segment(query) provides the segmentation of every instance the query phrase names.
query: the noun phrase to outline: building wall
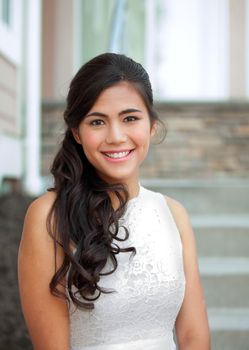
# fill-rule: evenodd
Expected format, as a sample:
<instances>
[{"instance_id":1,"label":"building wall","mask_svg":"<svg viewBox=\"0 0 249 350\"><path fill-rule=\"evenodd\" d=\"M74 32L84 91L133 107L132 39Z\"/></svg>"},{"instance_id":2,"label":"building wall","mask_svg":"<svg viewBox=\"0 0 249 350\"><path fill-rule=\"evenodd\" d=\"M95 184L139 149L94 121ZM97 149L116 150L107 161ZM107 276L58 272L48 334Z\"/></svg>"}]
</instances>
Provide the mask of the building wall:
<instances>
[{"instance_id":1,"label":"building wall","mask_svg":"<svg viewBox=\"0 0 249 350\"><path fill-rule=\"evenodd\" d=\"M152 141L149 154L141 169L141 178L197 178L242 177L248 177L249 167L249 103L222 102L204 103L199 102L187 103L162 103L157 105L158 112L167 129L167 134L165 139L162 143L158 144L163 129L159 127L159 133ZM44 176L48 176L51 163L63 137L63 104L44 105L43 109L42 164L42 172Z\"/></svg>"},{"instance_id":2,"label":"building wall","mask_svg":"<svg viewBox=\"0 0 249 350\"><path fill-rule=\"evenodd\" d=\"M1 13L0 20L0 108L0 191L1 191L3 179L13 180L21 177L23 168L22 131L21 100L21 91L20 87L21 83L20 74L21 59L22 27L22 6L21 1L13 0L10 7L8 2L1 2L1 10L5 9L4 13Z\"/></svg>"},{"instance_id":3,"label":"building wall","mask_svg":"<svg viewBox=\"0 0 249 350\"><path fill-rule=\"evenodd\" d=\"M4 178L12 179L21 177L23 168L22 161L23 161L21 131L20 99L19 90L19 74L18 67L12 63L2 55L0 55L0 102L1 100L0 107L0 186L1 188L1 183Z\"/></svg>"},{"instance_id":4,"label":"building wall","mask_svg":"<svg viewBox=\"0 0 249 350\"><path fill-rule=\"evenodd\" d=\"M20 126L18 108L18 72L17 67L4 57L4 56L0 54L0 98L1 102L0 107L0 133L6 133L12 135L20 135Z\"/></svg>"},{"instance_id":5,"label":"building wall","mask_svg":"<svg viewBox=\"0 0 249 350\"><path fill-rule=\"evenodd\" d=\"M60 101L64 100L68 90L69 83L73 75L80 67L84 63L96 55L109 51L114 24L114 16L116 2L113 0L74 1L60 0L44 0L42 12L42 26L43 30L42 35L42 96L45 101ZM121 17L123 21L121 33L121 37L118 37L117 44L119 51L131 56L136 60L144 63L145 27L145 3L138 1L127 0L125 8L128 10Z\"/></svg>"},{"instance_id":6,"label":"building wall","mask_svg":"<svg viewBox=\"0 0 249 350\"><path fill-rule=\"evenodd\" d=\"M249 0L190 0L184 3L180 0L149 0L142 2L138 1L126 0L123 14L120 18L122 26L118 40L118 52L124 53L145 65L150 75L153 84L155 95L159 100L186 100L243 99L248 98L249 73L248 34ZM82 64L98 54L108 51L114 22L115 0L106 0L104 4L102 0L85 1L43 0L43 99L50 99L63 100L67 91L68 84L73 74Z\"/></svg>"},{"instance_id":7,"label":"building wall","mask_svg":"<svg viewBox=\"0 0 249 350\"><path fill-rule=\"evenodd\" d=\"M195 178L200 177L209 178L235 176L244 177L248 176L249 162L246 149L249 145L248 118L249 110L245 88L249 63L246 53L248 31L246 33L249 4L249 0L238 0L205 1L191 0L187 5L175 0L149 0L140 4L127 0L122 41L124 52L147 66L153 86L155 96L157 100L174 100L175 102L158 104L159 112L168 129L168 135L161 145L152 145L149 155L141 170L141 177ZM87 2L76 1L78 13L76 20L78 31L72 31L72 23L69 16L69 31L74 38L73 61L79 64L104 51L108 44L111 28L114 0L108 0L105 8L98 6L99 0ZM42 174L46 176L63 133L62 115L63 111L63 99L58 99L47 105L44 100L42 127ZM176 102L180 98L186 101L208 101L206 102ZM232 102L228 100L238 99L245 102ZM226 101L228 102L207 102L217 100ZM69 41L65 38L65 47ZM164 94L162 89L166 89Z\"/></svg>"},{"instance_id":8,"label":"building wall","mask_svg":"<svg viewBox=\"0 0 249 350\"><path fill-rule=\"evenodd\" d=\"M142 177L183 178L207 178L230 177L248 177L249 169L249 103L225 102L200 103L202 102L182 103L163 103L158 105L159 114L165 125L168 131L165 139L163 143L158 145L152 145L147 161L145 162L141 173Z\"/></svg>"},{"instance_id":9,"label":"building wall","mask_svg":"<svg viewBox=\"0 0 249 350\"><path fill-rule=\"evenodd\" d=\"M68 89L68 84L72 77L74 70L74 1L60 0L44 0L42 10L42 90L42 98L48 100L64 100Z\"/></svg>"},{"instance_id":10,"label":"building wall","mask_svg":"<svg viewBox=\"0 0 249 350\"><path fill-rule=\"evenodd\" d=\"M229 75L230 96L233 98L244 98L249 96L246 91L246 85L249 83L245 81L248 77L246 73L249 67L249 62L245 62L249 59L249 57L246 57L247 43L248 40L246 30L246 26L249 19L246 9L247 4L246 3L247 0L229 0L229 10L230 16L229 35L230 39L229 46L230 70Z\"/></svg>"}]
</instances>

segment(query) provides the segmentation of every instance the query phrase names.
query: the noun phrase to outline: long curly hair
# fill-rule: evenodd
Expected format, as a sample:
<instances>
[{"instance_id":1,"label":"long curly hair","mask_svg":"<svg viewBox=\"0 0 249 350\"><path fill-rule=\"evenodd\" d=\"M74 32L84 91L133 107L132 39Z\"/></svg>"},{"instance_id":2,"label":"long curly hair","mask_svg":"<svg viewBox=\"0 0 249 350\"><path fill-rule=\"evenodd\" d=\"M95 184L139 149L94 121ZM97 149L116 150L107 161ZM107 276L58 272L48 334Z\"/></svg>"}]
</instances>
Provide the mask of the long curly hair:
<instances>
[{"instance_id":1,"label":"long curly hair","mask_svg":"<svg viewBox=\"0 0 249 350\"><path fill-rule=\"evenodd\" d=\"M153 96L149 77L142 65L124 55L111 53L106 53L98 56L83 65L72 80L70 85L64 117L66 125L65 135L51 168L51 172L54 178L54 186L48 191L55 191L56 197L47 220L48 231L54 241L55 255L59 244L64 250L64 260L61 266L57 266L55 257L55 273L50 283L51 294L68 299L68 294L75 306L85 309L93 309L95 300L103 293L109 293L114 292L99 286L100 277L114 272L118 265L116 255L122 252L131 252L133 256L136 252L135 247L120 248L117 242L127 240L130 231L125 227L125 238L118 237L119 227L119 220L125 212L128 197L128 191L124 184L110 184L101 179L85 155L83 149L75 140L72 132L72 128L77 128L82 120L92 107L102 91L122 81L126 81L133 85L143 100L148 110L151 122L160 120L153 106ZM119 207L114 210L110 197L110 193L116 196L119 202ZM109 258L114 268L105 273L101 272ZM63 293L57 286L62 285L66 288L67 293Z\"/></svg>"}]
</instances>

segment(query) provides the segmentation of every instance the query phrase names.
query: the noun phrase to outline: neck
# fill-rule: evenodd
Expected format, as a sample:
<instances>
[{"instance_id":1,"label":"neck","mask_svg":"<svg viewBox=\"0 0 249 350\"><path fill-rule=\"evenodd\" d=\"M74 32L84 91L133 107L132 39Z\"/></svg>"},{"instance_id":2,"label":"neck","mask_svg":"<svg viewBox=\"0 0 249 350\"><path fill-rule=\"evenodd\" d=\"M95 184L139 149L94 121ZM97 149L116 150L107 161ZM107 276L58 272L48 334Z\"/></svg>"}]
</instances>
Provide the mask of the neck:
<instances>
[{"instance_id":1,"label":"neck","mask_svg":"<svg viewBox=\"0 0 249 350\"><path fill-rule=\"evenodd\" d=\"M128 191L129 196L128 199L129 200L138 196L140 191L140 185L138 180L137 182L136 182L129 184L125 183L126 186ZM120 204L118 199L115 194L111 193L110 192L110 196L113 208L116 210L119 206Z\"/></svg>"},{"instance_id":2,"label":"neck","mask_svg":"<svg viewBox=\"0 0 249 350\"><path fill-rule=\"evenodd\" d=\"M140 189L140 185L138 181L135 185L134 183L133 186L128 187L129 197L129 199L131 199L138 196Z\"/></svg>"}]
</instances>

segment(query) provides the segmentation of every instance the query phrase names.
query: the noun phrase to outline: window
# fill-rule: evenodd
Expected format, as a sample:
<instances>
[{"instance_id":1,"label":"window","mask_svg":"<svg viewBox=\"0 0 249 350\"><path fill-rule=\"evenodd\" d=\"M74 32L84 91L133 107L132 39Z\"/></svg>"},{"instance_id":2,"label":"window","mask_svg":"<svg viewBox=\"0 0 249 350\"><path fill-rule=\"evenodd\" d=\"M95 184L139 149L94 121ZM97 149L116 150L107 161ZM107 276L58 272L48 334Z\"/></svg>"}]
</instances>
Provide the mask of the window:
<instances>
[{"instance_id":1,"label":"window","mask_svg":"<svg viewBox=\"0 0 249 350\"><path fill-rule=\"evenodd\" d=\"M20 0L0 0L0 53L13 63L15 64L19 64L21 60L21 51L22 19L23 7L24 2Z\"/></svg>"},{"instance_id":2,"label":"window","mask_svg":"<svg viewBox=\"0 0 249 350\"><path fill-rule=\"evenodd\" d=\"M12 0L0 0L0 7L1 21L4 25L9 26L10 26L11 22L11 13L10 9L11 9Z\"/></svg>"}]
</instances>

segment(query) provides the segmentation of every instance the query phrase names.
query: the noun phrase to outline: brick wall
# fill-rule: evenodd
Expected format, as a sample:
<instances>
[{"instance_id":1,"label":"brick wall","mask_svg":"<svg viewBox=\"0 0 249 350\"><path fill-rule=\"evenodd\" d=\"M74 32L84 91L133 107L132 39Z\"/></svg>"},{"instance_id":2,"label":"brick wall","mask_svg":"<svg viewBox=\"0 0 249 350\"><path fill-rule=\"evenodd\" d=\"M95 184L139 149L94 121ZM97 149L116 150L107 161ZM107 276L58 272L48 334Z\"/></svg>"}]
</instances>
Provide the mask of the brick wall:
<instances>
[{"instance_id":1,"label":"brick wall","mask_svg":"<svg viewBox=\"0 0 249 350\"><path fill-rule=\"evenodd\" d=\"M141 169L141 177L146 178L156 177L165 178L206 178L229 177L248 177L249 173L249 103L235 102L190 102L170 102L157 104L159 114L167 129L166 139L158 145L158 136L153 140L149 154ZM58 146L58 142L63 136L63 104L43 104L42 136L43 140L42 153L42 174L47 176L49 167Z\"/></svg>"}]
</instances>

